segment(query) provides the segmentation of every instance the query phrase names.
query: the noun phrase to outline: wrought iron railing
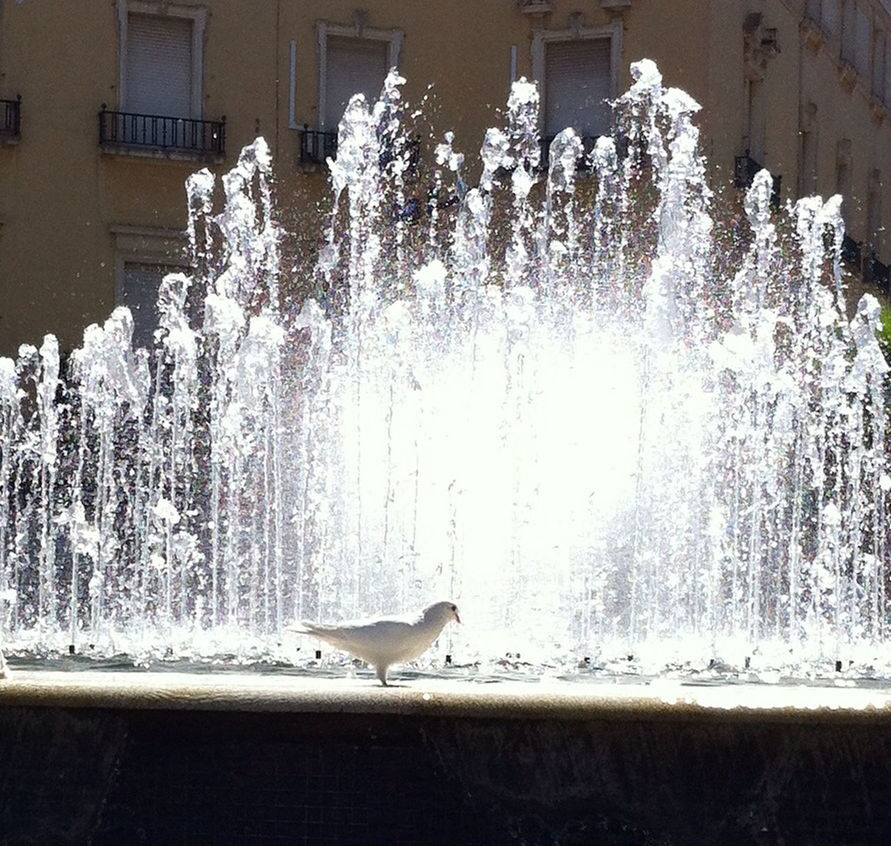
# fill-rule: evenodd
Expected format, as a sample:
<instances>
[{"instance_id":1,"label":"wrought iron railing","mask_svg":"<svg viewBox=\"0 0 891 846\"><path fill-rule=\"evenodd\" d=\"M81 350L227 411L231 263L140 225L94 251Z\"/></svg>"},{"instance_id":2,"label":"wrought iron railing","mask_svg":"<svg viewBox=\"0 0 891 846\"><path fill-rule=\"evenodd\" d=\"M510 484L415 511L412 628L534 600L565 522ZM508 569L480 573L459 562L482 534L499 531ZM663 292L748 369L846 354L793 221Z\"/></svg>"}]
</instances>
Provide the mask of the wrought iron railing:
<instances>
[{"instance_id":1,"label":"wrought iron railing","mask_svg":"<svg viewBox=\"0 0 891 846\"><path fill-rule=\"evenodd\" d=\"M225 155L225 117L218 121L134 113L108 110L104 105L99 113L99 142L102 147L117 146L198 154Z\"/></svg>"},{"instance_id":2,"label":"wrought iron railing","mask_svg":"<svg viewBox=\"0 0 891 846\"><path fill-rule=\"evenodd\" d=\"M324 130L312 130L305 124L300 136L299 159L300 164L320 165L325 163L329 157L336 157L338 144L337 132ZM416 172L419 163L420 153L420 136L410 136L406 141L408 173ZM393 160L395 153L392 147L381 145L380 164L383 169Z\"/></svg>"},{"instance_id":3,"label":"wrought iron railing","mask_svg":"<svg viewBox=\"0 0 891 846\"><path fill-rule=\"evenodd\" d=\"M7 136L18 137L21 131L21 95L16 100L0 100L0 134Z\"/></svg>"},{"instance_id":4,"label":"wrought iron railing","mask_svg":"<svg viewBox=\"0 0 891 846\"><path fill-rule=\"evenodd\" d=\"M403 145L398 154L403 160L406 166L403 176L416 176L420 162L421 140L419 134L401 138ZM392 145L382 145L379 162L382 169L387 167L397 157L397 148Z\"/></svg>"},{"instance_id":5,"label":"wrought iron railing","mask_svg":"<svg viewBox=\"0 0 891 846\"><path fill-rule=\"evenodd\" d=\"M551 11L551 5L549 0L517 0L517 7L521 12L533 14L543 14Z\"/></svg>"},{"instance_id":6,"label":"wrought iron railing","mask_svg":"<svg viewBox=\"0 0 891 846\"><path fill-rule=\"evenodd\" d=\"M590 170L590 166L589 156L596 144L599 135L593 135L591 136L579 136L583 146L583 154L577 159L576 166L577 171L582 172ZM540 166L543 170L548 167L550 159L550 150L551 144L556 136L544 136L540 140Z\"/></svg>"},{"instance_id":7,"label":"wrought iron railing","mask_svg":"<svg viewBox=\"0 0 891 846\"><path fill-rule=\"evenodd\" d=\"M734 183L737 188L744 190L750 187L756 174L763 169L762 165L747 154L735 157L734 178ZM772 175L772 182L771 205L775 208L779 208L781 193L781 175Z\"/></svg>"},{"instance_id":8,"label":"wrought iron railing","mask_svg":"<svg viewBox=\"0 0 891 846\"><path fill-rule=\"evenodd\" d=\"M300 138L299 160L301 164L324 164L328 157L335 157L337 149L337 131L311 130L308 125L304 125Z\"/></svg>"}]
</instances>

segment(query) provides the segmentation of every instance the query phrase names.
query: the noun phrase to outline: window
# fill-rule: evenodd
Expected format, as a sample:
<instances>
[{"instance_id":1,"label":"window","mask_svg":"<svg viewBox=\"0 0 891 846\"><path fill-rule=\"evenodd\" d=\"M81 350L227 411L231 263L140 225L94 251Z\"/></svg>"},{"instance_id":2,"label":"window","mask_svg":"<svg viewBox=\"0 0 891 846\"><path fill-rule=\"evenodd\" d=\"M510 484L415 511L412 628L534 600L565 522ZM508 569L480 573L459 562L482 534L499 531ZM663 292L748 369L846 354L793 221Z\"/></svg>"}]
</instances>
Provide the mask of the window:
<instances>
[{"instance_id":1,"label":"window","mask_svg":"<svg viewBox=\"0 0 891 846\"><path fill-rule=\"evenodd\" d=\"M805 7L805 14L808 19L815 23L819 24L821 17L821 0L806 0Z\"/></svg>"},{"instance_id":2,"label":"window","mask_svg":"<svg viewBox=\"0 0 891 846\"><path fill-rule=\"evenodd\" d=\"M762 79L747 79L745 83L746 93L746 146L748 155L762 166L765 160L766 118L766 100L764 94L764 84Z\"/></svg>"},{"instance_id":3,"label":"window","mask_svg":"<svg viewBox=\"0 0 891 846\"><path fill-rule=\"evenodd\" d=\"M192 117L192 21L182 18L131 14L128 19L126 53L127 57L123 87L125 94L124 111L165 116Z\"/></svg>"},{"instance_id":4,"label":"window","mask_svg":"<svg viewBox=\"0 0 891 846\"><path fill-rule=\"evenodd\" d=\"M869 66L871 31L871 21L861 3L856 7L855 22L855 37L854 66L858 73L864 76L868 74Z\"/></svg>"},{"instance_id":5,"label":"window","mask_svg":"<svg viewBox=\"0 0 891 846\"><path fill-rule=\"evenodd\" d=\"M821 25L823 29L828 35L833 36L839 32L840 26L840 13L839 0L822 0L821 5Z\"/></svg>"},{"instance_id":6,"label":"window","mask_svg":"<svg viewBox=\"0 0 891 846\"><path fill-rule=\"evenodd\" d=\"M312 166L324 163L328 157L336 155L338 126L348 102L355 93L362 93L370 104L377 100L389 69L399 66L403 33L398 29L384 30L365 27L366 13L357 10L354 25L333 24L323 21L317 23L319 67L316 128L305 125L301 134L299 159L302 164Z\"/></svg>"},{"instance_id":7,"label":"window","mask_svg":"<svg viewBox=\"0 0 891 846\"><path fill-rule=\"evenodd\" d=\"M869 175L867 198L867 221L866 242L874 249L878 248L881 238L882 228L881 187L882 189L881 170L873 169Z\"/></svg>"},{"instance_id":8,"label":"window","mask_svg":"<svg viewBox=\"0 0 891 846\"><path fill-rule=\"evenodd\" d=\"M856 0L844 0L842 12L841 39L841 60L852 67L859 73L864 73L868 70L869 36L870 23L865 11L858 7Z\"/></svg>"},{"instance_id":9,"label":"window","mask_svg":"<svg viewBox=\"0 0 891 846\"><path fill-rule=\"evenodd\" d=\"M120 37L119 111L108 111L104 104L100 113L100 145L107 149L121 146L154 150L223 156L225 128L223 121L202 121L203 81L203 43L207 11L202 7L136 0L118 0Z\"/></svg>"},{"instance_id":10,"label":"window","mask_svg":"<svg viewBox=\"0 0 891 846\"><path fill-rule=\"evenodd\" d=\"M842 61L854 67L855 57L857 50L857 4L852 0L844 0L844 6L842 10L842 36L841 57Z\"/></svg>"},{"instance_id":11,"label":"window","mask_svg":"<svg viewBox=\"0 0 891 846\"><path fill-rule=\"evenodd\" d=\"M838 32L839 24L839 0L806 0L805 15L811 21L819 25L825 35L832 36Z\"/></svg>"},{"instance_id":12,"label":"window","mask_svg":"<svg viewBox=\"0 0 891 846\"><path fill-rule=\"evenodd\" d=\"M609 133L611 121L611 110L607 101L612 97L611 58L611 43L608 37L567 41L553 41L545 45L544 110L544 135L549 139L567 127L572 127L582 137L594 137Z\"/></svg>"},{"instance_id":13,"label":"window","mask_svg":"<svg viewBox=\"0 0 891 846\"><path fill-rule=\"evenodd\" d=\"M800 155L801 163L799 195L807 196L817 194L817 147L816 130L812 128L808 130L802 130L800 133L801 151Z\"/></svg>"},{"instance_id":14,"label":"window","mask_svg":"<svg viewBox=\"0 0 891 846\"><path fill-rule=\"evenodd\" d=\"M336 132L339 122L350 99L355 93L362 93L370 103L378 98L388 71L399 64L402 36L400 30L382 30L365 27L362 21L358 20L354 26L344 26L319 22L318 27L319 51L319 78L318 115L320 129L329 132Z\"/></svg>"},{"instance_id":15,"label":"window","mask_svg":"<svg viewBox=\"0 0 891 846\"><path fill-rule=\"evenodd\" d=\"M386 42L338 36L330 36L327 41L327 65L325 99L325 111L322 117L322 125L327 128L336 128L351 97L358 93L364 94L367 103L373 103L379 95L388 70L388 46Z\"/></svg>"},{"instance_id":16,"label":"window","mask_svg":"<svg viewBox=\"0 0 891 846\"><path fill-rule=\"evenodd\" d=\"M817 193L817 165L818 161L817 150L817 130L818 126L817 115L818 110L815 103L809 101L801 111L799 135L800 141L799 166L799 179L798 192L799 196L809 196Z\"/></svg>"},{"instance_id":17,"label":"window","mask_svg":"<svg viewBox=\"0 0 891 846\"><path fill-rule=\"evenodd\" d=\"M885 78L884 87L884 96L883 103L891 109L891 35L886 34L885 39L885 50L884 73Z\"/></svg>"},{"instance_id":18,"label":"window","mask_svg":"<svg viewBox=\"0 0 891 846\"><path fill-rule=\"evenodd\" d=\"M168 273L188 271L188 261L185 254L183 233L168 230L126 226L112 227L116 249L116 267L115 306L127 306L131 310L134 324L133 345L152 348L154 331L158 326L157 298L161 282Z\"/></svg>"},{"instance_id":19,"label":"window","mask_svg":"<svg viewBox=\"0 0 891 846\"><path fill-rule=\"evenodd\" d=\"M20 134L21 118L21 96L14 100L0 99L0 143L7 142L11 142L17 140Z\"/></svg>"},{"instance_id":20,"label":"window","mask_svg":"<svg viewBox=\"0 0 891 846\"><path fill-rule=\"evenodd\" d=\"M120 72L120 101L122 111L151 115L184 118L200 118L202 113L203 32L207 13L200 7L129 1L119 4L121 37Z\"/></svg>"},{"instance_id":21,"label":"window","mask_svg":"<svg viewBox=\"0 0 891 846\"><path fill-rule=\"evenodd\" d=\"M850 224L854 202L852 194L852 145L850 139L840 139L837 144L836 165L836 183L835 190L842 198L842 205L841 212L846 225Z\"/></svg>"},{"instance_id":22,"label":"window","mask_svg":"<svg viewBox=\"0 0 891 846\"><path fill-rule=\"evenodd\" d=\"M589 28L578 27L567 31L539 30L533 34L532 54L533 72L540 85L542 103L541 132L546 143L566 127L572 127L586 142L586 148L592 146L595 137L610 133L612 112L608 101L616 96L621 27L618 23L609 27Z\"/></svg>"},{"instance_id":23,"label":"window","mask_svg":"<svg viewBox=\"0 0 891 846\"><path fill-rule=\"evenodd\" d=\"M887 71L886 64L889 60L887 49L888 40L884 30L876 28L873 37L873 58L871 91L874 97L880 102L886 102L891 92L886 92L886 77Z\"/></svg>"},{"instance_id":24,"label":"window","mask_svg":"<svg viewBox=\"0 0 891 846\"><path fill-rule=\"evenodd\" d=\"M161 282L166 275L181 270L178 266L140 262L125 261L116 305L129 307L133 318L133 346L151 349L154 343L154 332L158 325L157 299Z\"/></svg>"}]
</instances>

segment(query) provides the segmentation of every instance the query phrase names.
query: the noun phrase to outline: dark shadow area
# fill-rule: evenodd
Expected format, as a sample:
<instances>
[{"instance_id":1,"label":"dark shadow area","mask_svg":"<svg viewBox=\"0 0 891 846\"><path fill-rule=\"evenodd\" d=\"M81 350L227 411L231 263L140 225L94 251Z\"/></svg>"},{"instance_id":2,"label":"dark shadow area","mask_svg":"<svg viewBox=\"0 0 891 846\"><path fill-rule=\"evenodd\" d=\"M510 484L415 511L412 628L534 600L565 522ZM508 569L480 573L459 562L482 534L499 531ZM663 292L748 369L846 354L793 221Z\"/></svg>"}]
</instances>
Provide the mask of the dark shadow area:
<instances>
[{"instance_id":1,"label":"dark shadow area","mask_svg":"<svg viewBox=\"0 0 891 846\"><path fill-rule=\"evenodd\" d=\"M0 844L235 844L239 843L344 844L605 844L677 846L693 844L880 844L891 842L891 735L882 721L789 723L715 717L697 722L659 719L551 721L390 715L73 709L9 707L0 712Z\"/></svg>"}]
</instances>

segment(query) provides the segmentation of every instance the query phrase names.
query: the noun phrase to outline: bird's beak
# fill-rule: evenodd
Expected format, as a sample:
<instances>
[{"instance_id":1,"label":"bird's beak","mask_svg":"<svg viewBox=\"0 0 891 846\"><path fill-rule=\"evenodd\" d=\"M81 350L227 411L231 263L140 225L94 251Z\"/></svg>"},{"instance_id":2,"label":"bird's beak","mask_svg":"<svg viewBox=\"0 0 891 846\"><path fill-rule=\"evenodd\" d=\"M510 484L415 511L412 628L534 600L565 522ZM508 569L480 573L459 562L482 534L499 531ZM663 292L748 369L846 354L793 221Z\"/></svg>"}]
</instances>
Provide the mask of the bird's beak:
<instances>
[{"instance_id":1,"label":"bird's beak","mask_svg":"<svg viewBox=\"0 0 891 846\"><path fill-rule=\"evenodd\" d=\"M455 618L458 623L462 623L461 622L460 618L457 612L454 612L454 614Z\"/></svg>"}]
</instances>

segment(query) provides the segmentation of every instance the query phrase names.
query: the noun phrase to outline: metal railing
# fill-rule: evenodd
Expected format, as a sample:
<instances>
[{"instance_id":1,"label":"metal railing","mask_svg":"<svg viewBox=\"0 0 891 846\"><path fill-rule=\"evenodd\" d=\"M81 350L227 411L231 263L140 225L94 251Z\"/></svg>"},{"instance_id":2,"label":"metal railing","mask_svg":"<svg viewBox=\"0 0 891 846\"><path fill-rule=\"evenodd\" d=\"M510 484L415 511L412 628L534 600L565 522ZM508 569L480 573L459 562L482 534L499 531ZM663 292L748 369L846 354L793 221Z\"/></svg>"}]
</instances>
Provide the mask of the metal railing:
<instances>
[{"instance_id":1,"label":"metal railing","mask_svg":"<svg viewBox=\"0 0 891 846\"><path fill-rule=\"evenodd\" d=\"M300 138L299 163L304 164L324 164L328 157L335 157L337 149L337 131L311 130L308 125L304 125Z\"/></svg>"},{"instance_id":2,"label":"metal railing","mask_svg":"<svg viewBox=\"0 0 891 846\"><path fill-rule=\"evenodd\" d=\"M593 135L591 136L579 136L583 146L583 152L576 162L576 168L578 172L587 172L591 167L589 157L595 146L599 135ZM551 144L556 136L553 135L540 138L540 168L545 169L549 166L550 158L550 150Z\"/></svg>"},{"instance_id":3,"label":"metal railing","mask_svg":"<svg viewBox=\"0 0 891 846\"><path fill-rule=\"evenodd\" d=\"M305 165L320 165L325 164L328 158L336 156L338 147L338 136L336 131L318 130L311 130L307 124L300 132L299 163ZM408 172L416 172L419 163L420 153L420 136L411 136L405 140L404 150L407 154ZM380 150L380 166L384 168L393 161L395 153L392 147L382 144Z\"/></svg>"},{"instance_id":4,"label":"metal railing","mask_svg":"<svg viewBox=\"0 0 891 846\"><path fill-rule=\"evenodd\" d=\"M8 100L4 99L0 100L0 135L16 137L20 136L21 126L21 95L14 100Z\"/></svg>"},{"instance_id":5,"label":"metal railing","mask_svg":"<svg viewBox=\"0 0 891 846\"><path fill-rule=\"evenodd\" d=\"M551 7L550 0L517 0L517 7L521 12L535 14L543 14L551 11Z\"/></svg>"},{"instance_id":6,"label":"metal railing","mask_svg":"<svg viewBox=\"0 0 891 846\"><path fill-rule=\"evenodd\" d=\"M225 116L219 121L133 113L108 110L104 105L98 115L99 125L99 146L119 146L198 154L225 155Z\"/></svg>"}]
</instances>

